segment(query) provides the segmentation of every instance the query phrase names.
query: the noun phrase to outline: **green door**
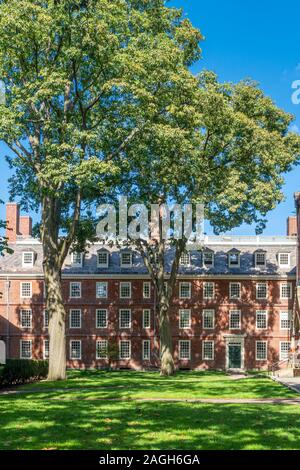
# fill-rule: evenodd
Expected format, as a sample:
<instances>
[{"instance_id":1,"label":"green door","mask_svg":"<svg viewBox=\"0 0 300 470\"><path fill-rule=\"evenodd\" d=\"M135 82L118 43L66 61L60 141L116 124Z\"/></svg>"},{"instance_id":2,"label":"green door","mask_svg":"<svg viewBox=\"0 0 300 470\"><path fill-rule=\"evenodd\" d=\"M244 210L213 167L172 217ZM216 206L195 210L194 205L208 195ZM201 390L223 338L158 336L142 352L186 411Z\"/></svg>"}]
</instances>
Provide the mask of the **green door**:
<instances>
[{"instance_id":1,"label":"green door","mask_svg":"<svg viewBox=\"0 0 300 470\"><path fill-rule=\"evenodd\" d=\"M229 349L229 368L232 369L240 369L241 367L241 345L237 344L230 344L228 345Z\"/></svg>"}]
</instances>

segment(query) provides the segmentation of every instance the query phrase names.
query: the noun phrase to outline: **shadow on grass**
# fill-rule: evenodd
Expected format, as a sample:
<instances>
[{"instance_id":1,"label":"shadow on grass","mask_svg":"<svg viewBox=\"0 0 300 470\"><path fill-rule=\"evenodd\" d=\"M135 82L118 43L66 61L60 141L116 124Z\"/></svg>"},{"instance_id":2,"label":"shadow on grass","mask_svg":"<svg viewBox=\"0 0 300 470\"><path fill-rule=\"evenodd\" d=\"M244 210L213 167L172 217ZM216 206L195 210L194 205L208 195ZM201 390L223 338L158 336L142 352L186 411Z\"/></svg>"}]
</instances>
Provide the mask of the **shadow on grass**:
<instances>
[{"instance_id":1,"label":"shadow on grass","mask_svg":"<svg viewBox=\"0 0 300 470\"><path fill-rule=\"evenodd\" d=\"M0 449L7 449L114 449L190 449L298 449L300 445L299 427L300 423L300 408L286 405L219 405L174 403L107 403L78 401L75 405L71 402L39 400L30 400L20 396L0 399L1 426L0 433Z\"/></svg>"}]
</instances>

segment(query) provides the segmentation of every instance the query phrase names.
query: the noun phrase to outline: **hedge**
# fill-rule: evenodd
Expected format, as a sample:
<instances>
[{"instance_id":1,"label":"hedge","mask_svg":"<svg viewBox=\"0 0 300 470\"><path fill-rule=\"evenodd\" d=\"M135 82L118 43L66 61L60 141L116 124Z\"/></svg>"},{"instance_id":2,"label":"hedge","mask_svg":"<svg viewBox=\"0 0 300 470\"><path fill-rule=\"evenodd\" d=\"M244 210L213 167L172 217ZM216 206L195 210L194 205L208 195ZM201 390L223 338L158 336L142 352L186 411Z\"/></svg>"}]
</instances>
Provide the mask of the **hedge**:
<instances>
[{"instance_id":1,"label":"hedge","mask_svg":"<svg viewBox=\"0 0 300 470\"><path fill-rule=\"evenodd\" d=\"M5 365L1 367L0 376L0 385L3 386L15 385L22 384L43 378L47 377L48 369L48 361L42 360L32 360L12 359L8 359Z\"/></svg>"}]
</instances>

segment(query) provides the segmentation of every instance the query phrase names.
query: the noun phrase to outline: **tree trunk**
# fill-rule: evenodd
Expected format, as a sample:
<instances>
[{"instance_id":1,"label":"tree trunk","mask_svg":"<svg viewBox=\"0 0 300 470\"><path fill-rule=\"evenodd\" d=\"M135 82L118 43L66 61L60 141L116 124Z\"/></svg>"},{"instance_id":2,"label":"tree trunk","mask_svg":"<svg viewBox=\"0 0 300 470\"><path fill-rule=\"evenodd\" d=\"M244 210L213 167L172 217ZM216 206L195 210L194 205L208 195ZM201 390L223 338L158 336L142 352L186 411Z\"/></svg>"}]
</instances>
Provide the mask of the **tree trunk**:
<instances>
[{"instance_id":1,"label":"tree trunk","mask_svg":"<svg viewBox=\"0 0 300 470\"><path fill-rule=\"evenodd\" d=\"M161 363L161 368L160 373L164 376L169 376L174 375L175 371L173 356L172 338L170 326L169 315L169 305L163 299L160 303L159 308L160 346L161 351L160 355Z\"/></svg>"},{"instance_id":2,"label":"tree trunk","mask_svg":"<svg viewBox=\"0 0 300 470\"><path fill-rule=\"evenodd\" d=\"M49 316L49 365L48 380L62 380L66 378L66 349L65 322L66 314L62 298L61 277L60 270L55 267L50 267L46 262L44 265L44 274L47 297L47 308Z\"/></svg>"}]
</instances>

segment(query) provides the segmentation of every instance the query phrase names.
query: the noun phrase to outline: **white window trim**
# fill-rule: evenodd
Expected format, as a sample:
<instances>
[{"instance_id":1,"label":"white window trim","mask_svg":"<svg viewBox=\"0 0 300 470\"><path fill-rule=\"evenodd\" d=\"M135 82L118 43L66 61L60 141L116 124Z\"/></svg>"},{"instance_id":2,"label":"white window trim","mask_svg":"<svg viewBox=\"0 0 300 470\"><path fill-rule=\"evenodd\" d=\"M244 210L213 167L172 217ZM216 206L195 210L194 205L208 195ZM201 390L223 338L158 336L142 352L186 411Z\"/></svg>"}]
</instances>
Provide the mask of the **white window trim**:
<instances>
[{"instance_id":1,"label":"white window trim","mask_svg":"<svg viewBox=\"0 0 300 470\"><path fill-rule=\"evenodd\" d=\"M95 325L96 329L104 329L108 328L108 313L107 309L105 309L99 308L101 309L96 309ZM97 319L98 315L98 311L105 311L106 317L106 326L104 327L98 326Z\"/></svg>"},{"instance_id":2,"label":"white window trim","mask_svg":"<svg viewBox=\"0 0 300 470\"><path fill-rule=\"evenodd\" d=\"M72 329L81 329L82 327L82 313L81 309L79 309L73 308L75 309L70 309L69 314L69 328ZM74 312L75 311L79 311L80 313L80 326L77 326L75 327L71 325L72 312Z\"/></svg>"},{"instance_id":3,"label":"white window trim","mask_svg":"<svg viewBox=\"0 0 300 470\"><path fill-rule=\"evenodd\" d=\"M215 346L214 341L212 340L203 340L202 343L202 360L207 361L212 361L214 360ZM212 358L208 358L204 356L204 349L205 343L211 343L213 344L212 351Z\"/></svg>"},{"instance_id":4,"label":"white window trim","mask_svg":"<svg viewBox=\"0 0 300 470\"><path fill-rule=\"evenodd\" d=\"M44 309L43 312L43 328L46 330L48 330L49 326L49 312L48 315L48 325L47 327L45 323L47 309Z\"/></svg>"},{"instance_id":5,"label":"white window trim","mask_svg":"<svg viewBox=\"0 0 300 470\"><path fill-rule=\"evenodd\" d=\"M151 329L151 309L143 309L143 329ZM149 312L149 326L145 326L145 312Z\"/></svg>"},{"instance_id":6,"label":"white window trim","mask_svg":"<svg viewBox=\"0 0 300 470\"><path fill-rule=\"evenodd\" d=\"M230 310L229 313L229 329L232 330L241 330L241 310ZM239 314L239 326L237 327L231 327L231 314L235 313L233 314Z\"/></svg>"},{"instance_id":7,"label":"white window trim","mask_svg":"<svg viewBox=\"0 0 300 470\"><path fill-rule=\"evenodd\" d=\"M236 252L237 253L233 252L235 253L233 254L237 254L238 258L238 264L231 264L230 260L230 256L231 252L229 252L228 255L228 267L231 268L240 268L240 253Z\"/></svg>"},{"instance_id":8,"label":"white window trim","mask_svg":"<svg viewBox=\"0 0 300 470\"><path fill-rule=\"evenodd\" d=\"M129 252L125 252L127 253L120 253L120 267L123 268L131 268L133 263L133 254ZM123 264L123 255L125 254L129 254L130 256L130 264Z\"/></svg>"},{"instance_id":9,"label":"white window trim","mask_svg":"<svg viewBox=\"0 0 300 470\"><path fill-rule=\"evenodd\" d=\"M216 253L212 252L212 262L211 266L209 263L208 266L205 262L205 254L203 253L205 253L203 250L202 255L202 263L203 267L207 268L208 269L213 268L214 266L215 254Z\"/></svg>"},{"instance_id":10,"label":"white window trim","mask_svg":"<svg viewBox=\"0 0 300 470\"><path fill-rule=\"evenodd\" d=\"M288 343L290 344L290 348L289 349L291 348L291 342L289 341L280 341L279 344L279 356L280 360L287 360L287 358L283 358L282 356L281 345L284 343ZM288 350L288 356L289 354L290 350L289 352Z\"/></svg>"},{"instance_id":11,"label":"white window trim","mask_svg":"<svg viewBox=\"0 0 300 470\"><path fill-rule=\"evenodd\" d=\"M180 309L179 312L179 329L184 329L186 330L191 328L191 309ZM184 312L188 312L189 318L189 322L188 326L183 327L182 325L181 327L181 313Z\"/></svg>"},{"instance_id":12,"label":"white window trim","mask_svg":"<svg viewBox=\"0 0 300 470\"><path fill-rule=\"evenodd\" d=\"M131 309L127 308L123 308L119 309L119 328L123 330L124 329L131 329L132 325L132 314ZM121 326L121 312L124 311L128 311L129 313L129 326L127 327Z\"/></svg>"},{"instance_id":13,"label":"white window trim","mask_svg":"<svg viewBox=\"0 0 300 470\"><path fill-rule=\"evenodd\" d=\"M32 313L32 309L30 308L23 308L21 309L20 310L20 328L23 329L21 330L32 329ZM30 312L30 326L23 326L22 323L22 316L24 311Z\"/></svg>"},{"instance_id":14,"label":"white window trim","mask_svg":"<svg viewBox=\"0 0 300 470\"><path fill-rule=\"evenodd\" d=\"M108 282L104 281L100 281L96 282L96 298L99 299L107 299L108 297ZM101 285L99 284L104 284L106 287L106 296L104 297L98 295L98 285Z\"/></svg>"},{"instance_id":15,"label":"white window trim","mask_svg":"<svg viewBox=\"0 0 300 470\"><path fill-rule=\"evenodd\" d=\"M279 321L280 319L279 329L282 331L289 331L290 329L290 327L286 328L282 328L281 325L282 319L282 315L288 313L288 320L290 323L291 325L291 320L292 314L291 310L282 310L284 311L280 311Z\"/></svg>"},{"instance_id":16,"label":"white window trim","mask_svg":"<svg viewBox=\"0 0 300 470\"><path fill-rule=\"evenodd\" d=\"M213 309L203 309L202 314L202 329L209 330L214 330L215 328L215 310ZM212 312L213 314L213 326L209 328L204 326L204 320L205 312Z\"/></svg>"},{"instance_id":17,"label":"white window trim","mask_svg":"<svg viewBox=\"0 0 300 470\"><path fill-rule=\"evenodd\" d=\"M146 339L148 340L143 340L142 343L142 357L144 361L150 361L151 359L151 344L150 340ZM144 344L147 343L149 344L149 357L145 357L144 352Z\"/></svg>"},{"instance_id":18,"label":"white window trim","mask_svg":"<svg viewBox=\"0 0 300 470\"><path fill-rule=\"evenodd\" d=\"M285 300L292 299L293 295L293 284L290 282L285 282L280 284L280 298L281 300ZM290 287L290 296L288 297L283 297L282 293L283 289L283 285L284 287L285 285L289 285Z\"/></svg>"},{"instance_id":19,"label":"white window trim","mask_svg":"<svg viewBox=\"0 0 300 470\"><path fill-rule=\"evenodd\" d=\"M266 300L268 297L268 283L266 282L257 282L256 285L256 300ZM258 297L258 286L263 284L266 285L266 296L264 297Z\"/></svg>"},{"instance_id":20,"label":"white window trim","mask_svg":"<svg viewBox=\"0 0 300 470\"><path fill-rule=\"evenodd\" d=\"M192 360L191 359L191 340L187 339L188 340L179 340L179 360L184 361ZM189 344L189 357L187 358L181 358L181 345L182 343L186 343L187 341Z\"/></svg>"},{"instance_id":21,"label":"white window trim","mask_svg":"<svg viewBox=\"0 0 300 470\"><path fill-rule=\"evenodd\" d=\"M148 282L143 282L143 299L151 299L151 283L147 281ZM145 286L149 286L149 294L147 297L145 294Z\"/></svg>"},{"instance_id":22,"label":"white window trim","mask_svg":"<svg viewBox=\"0 0 300 470\"><path fill-rule=\"evenodd\" d=\"M180 263L179 263L181 267L190 267L191 265L191 254L190 252L186 252L182 254L180 259ZM182 260L183 256L187 256L188 258L188 263L183 263Z\"/></svg>"},{"instance_id":23,"label":"white window trim","mask_svg":"<svg viewBox=\"0 0 300 470\"><path fill-rule=\"evenodd\" d=\"M96 360L107 360L108 358L108 342L105 338L105 340L96 340ZM106 356L104 357L99 357L98 354L98 343L101 343L99 342L104 342L106 345L105 350L106 348Z\"/></svg>"},{"instance_id":24,"label":"white window trim","mask_svg":"<svg viewBox=\"0 0 300 470\"><path fill-rule=\"evenodd\" d=\"M99 250L97 253L97 267L100 268L108 268L109 264L109 252L106 250ZM99 263L99 259L98 254L101 253L105 253L106 255L106 263Z\"/></svg>"},{"instance_id":25,"label":"white window trim","mask_svg":"<svg viewBox=\"0 0 300 470\"><path fill-rule=\"evenodd\" d=\"M49 359L49 355L47 358L45 352L46 351L45 344L47 340L50 348L50 344L49 339L44 339L43 342L43 358L44 360L48 360ZM49 352L50 354L50 349Z\"/></svg>"},{"instance_id":26,"label":"white window trim","mask_svg":"<svg viewBox=\"0 0 300 470\"><path fill-rule=\"evenodd\" d=\"M34 265L34 252L32 251L26 251L22 253L22 268L27 268L25 267L32 268ZM31 263L25 263L25 255L27 255L30 254L32 258L32 259Z\"/></svg>"},{"instance_id":27,"label":"white window trim","mask_svg":"<svg viewBox=\"0 0 300 470\"><path fill-rule=\"evenodd\" d=\"M70 282L70 284L69 289L70 289L69 293L69 297L71 298L78 299L82 297L82 283L77 281L73 281L75 282ZM72 285L75 285L73 284L77 284L79 285L79 289L80 295L78 296L73 296L72 293Z\"/></svg>"},{"instance_id":28,"label":"white window trim","mask_svg":"<svg viewBox=\"0 0 300 470\"><path fill-rule=\"evenodd\" d=\"M255 255L255 267L259 269L260 268L265 268L266 266L266 253L264 252L256 252ZM263 254L264 254L264 264L259 264L258 266L257 261L257 256Z\"/></svg>"},{"instance_id":29,"label":"white window trim","mask_svg":"<svg viewBox=\"0 0 300 470\"><path fill-rule=\"evenodd\" d=\"M131 299L132 293L132 286L131 282L123 281L124 282L120 282L119 289L119 298L122 299ZM122 296L121 294L122 290L122 286L125 284L128 284L129 286L129 296Z\"/></svg>"},{"instance_id":30,"label":"white window trim","mask_svg":"<svg viewBox=\"0 0 300 470\"><path fill-rule=\"evenodd\" d=\"M131 358L131 340L124 339L119 341L119 359L122 360L130 360ZM121 343L123 342L128 342L129 344L129 357L125 358L122 358L121 355Z\"/></svg>"},{"instance_id":31,"label":"white window trim","mask_svg":"<svg viewBox=\"0 0 300 470\"><path fill-rule=\"evenodd\" d=\"M279 267L283 268L287 268L290 267L291 255L290 253L285 252L282 252L278 253L278 263ZM282 264L280 261L281 254L282 255L287 255L288 257L288 263L286 264Z\"/></svg>"},{"instance_id":32,"label":"white window trim","mask_svg":"<svg viewBox=\"0 0 300 470\"><path fill-rule=\"evenodd\" d=\"M71 262L72 266L77 267L82 267L83 265L83 253L72 252L71 255ZM76 255L80 255L80 261L79 263L74 261L75 254Z\"/></svg>"},{"instance_id":33,"label":"white window trim","mask_svg":"<svg viewBox=\"0 0 300 470\"><path fill-rule=\"evenodd\" d=\"M240 300L241 298L241 283L239 282L230 282L229 285L229 299L234 300ZM231 286L233 285L239 285L239 296L237 297L231 295Z\"/></svg>"},{"instance_id":34,"label":"white window trim","mask_svg":"<svg viewBox=\"0 0 300 470\"><path fill-rule=\"evenodd\" d=\"M255 325L256 329L260 330L264 330L267 329L268 325L268 311L266 310L256 310L255 313ZM258 319L257 315L259 314L264 315L266 320L266 327L264 328L258 326Z\"/></svg>"},{"instance_id":35,"label":"white window trim","mask_svg":"<svg viewBox=\"0 0 300 470\"><path fill-rule=\"evenodd\" d=\"M262 362L266 362L268 359L268 342L264 340L258 340L256 341L255 342L255 357L256 361ZM265 343L266 345L266 357L263 359L257 357L257 343Z\"/></svg>"},{"instance_id":36,"label":"white window trim","mask_svg":"<svg viewBox=\"0 0 300 470\"><path fill-rule=\"evenodd\" d=\"M179 285L179 298L182 299L191 299L191 282L180 282ZM181 287L184 285L188 285L189 289L189 291L188 296L182 296L181 291Z\"/></svg>"},{"instance_id":37,"label":"white window trim","mask_svg":"<svg viewBox=\"0 0 300 470\"><path fill-rule=\"evenodd\" d=\"M70 360L75 360L73 361L80 360L82 359L82 341L80 340L70 340L70 350L69 352ZM80 343L80 357L74 358L72 356L72 343L75 342L75 341Z\"/></svg>"},{"instance_id":38,"label":"white window trim","mask_svg":"<svg viewBox=\"0 0 300 470\"><path fill-rule=\"evenodd\" d=\"M20 285L20 298L32 298L32 283L27 281L23 282L21 282ZM25 284L29 284L30 286L30 295L26 296L22 295L22 286Z\"/></svg>"},{"instance_id":39,"label":"white window trim","mask_svg":"<svg viewBox=\"0 0 300 470\"><path fill-rule=\"evenodd\" d=\"M20 342L20 359L27 360L31 360L32 358L32 340L21 339ZM23 357L22 354L22 343L25 341L30 343L30 357Z\"/></svg>"},{"instance_id":40,"label":"white window trim","mask_svg":"<svg viewBox=\"0 0 300 470\"><path fill-rule=\"evenodd\" d=\"M212 281L207 281L203 282L203 298L203 299L208 300L214 299L215 297L215 283ZM213 288L213 291L212 296L207 297L207 296L204 295L205 293L205 285L207 284L212 284Z\"/></svg>"}]
</instances>

